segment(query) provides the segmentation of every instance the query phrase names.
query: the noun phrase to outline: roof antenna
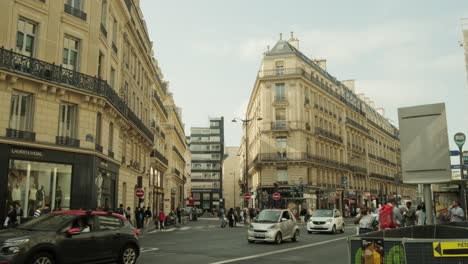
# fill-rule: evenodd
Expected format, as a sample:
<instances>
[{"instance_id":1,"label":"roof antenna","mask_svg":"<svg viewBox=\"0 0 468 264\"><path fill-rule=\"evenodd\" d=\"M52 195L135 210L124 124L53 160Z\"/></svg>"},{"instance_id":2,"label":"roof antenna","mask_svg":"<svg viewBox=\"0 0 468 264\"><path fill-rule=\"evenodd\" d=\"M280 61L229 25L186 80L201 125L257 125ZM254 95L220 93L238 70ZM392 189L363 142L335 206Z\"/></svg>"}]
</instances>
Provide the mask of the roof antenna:
<instances>
[{"instance_id":1,"label":"roof antenna","mask_svg":"<svg viewBox=\"0 0 468 264\"><path fill-rule=\"evenodd\" d=\"M280 40L282 40L282 33L280 33Z\"/></svg>"}]
</instances>

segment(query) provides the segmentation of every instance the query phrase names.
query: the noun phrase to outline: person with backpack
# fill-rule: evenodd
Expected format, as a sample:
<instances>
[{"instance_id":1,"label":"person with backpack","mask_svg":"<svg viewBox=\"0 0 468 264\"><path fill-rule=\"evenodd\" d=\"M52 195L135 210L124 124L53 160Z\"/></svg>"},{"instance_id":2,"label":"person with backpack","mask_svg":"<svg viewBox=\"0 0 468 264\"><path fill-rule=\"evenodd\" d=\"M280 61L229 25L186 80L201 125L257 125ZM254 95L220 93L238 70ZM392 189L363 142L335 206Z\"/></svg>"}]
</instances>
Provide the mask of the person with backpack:
<instances>
[{"instance_id":1,"label":"person with backpack","mask_svg":"<svg viewBox=\"0 0 468 264\"><path fill-rule=\"evenodd\" d=\"M382 206L379 211L379 217L380 229L396 228L400 226L401 226L403 220L400 209L396 206L395 201L394 199L389 199L388 203L387 204Z\"/></svg>"}]
</instances>

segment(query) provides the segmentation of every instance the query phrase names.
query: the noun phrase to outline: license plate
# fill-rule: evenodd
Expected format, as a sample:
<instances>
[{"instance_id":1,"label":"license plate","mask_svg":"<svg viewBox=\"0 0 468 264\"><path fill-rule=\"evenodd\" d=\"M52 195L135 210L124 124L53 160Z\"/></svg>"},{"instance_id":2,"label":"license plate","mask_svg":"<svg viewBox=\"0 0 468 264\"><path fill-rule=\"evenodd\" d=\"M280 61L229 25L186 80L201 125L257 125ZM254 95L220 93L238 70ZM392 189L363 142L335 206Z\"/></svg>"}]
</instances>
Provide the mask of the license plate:
<instances>
[{"instance_id":1,"label":"license plate","mask_svg":"<svg viewBox=\"0 0 468 264\"><path fill-rule=\"evenodd\" d=\"M265 234L261 233L255 233L254 236L257 237L264 238L265 236Z\"/></svg>"}]
</instances>

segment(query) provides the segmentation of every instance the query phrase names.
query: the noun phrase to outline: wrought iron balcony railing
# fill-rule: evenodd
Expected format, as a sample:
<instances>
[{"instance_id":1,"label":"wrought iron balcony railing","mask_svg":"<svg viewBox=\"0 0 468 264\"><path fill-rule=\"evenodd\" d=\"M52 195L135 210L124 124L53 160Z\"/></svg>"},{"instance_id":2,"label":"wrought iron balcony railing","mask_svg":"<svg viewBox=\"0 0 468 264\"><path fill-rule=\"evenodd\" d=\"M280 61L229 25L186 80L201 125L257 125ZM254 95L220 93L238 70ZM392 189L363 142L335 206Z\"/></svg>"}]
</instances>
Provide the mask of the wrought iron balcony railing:
<instances>
[{"instance_id":1,"label":"wrought iron balcony railing","mask_svg":"<svg viewBox=\"0 0 468 264\"><path fill-rule=\"evenodd\" d=\"M347 124L356 128L367 134L369 134L369 129L355 121L349 118L346 118L346 124Z\"/></svg>"},{"instance_id":2,"label":"wrought iron balcony railing","mask_svg":"<svg viewBox=\"0 0 468 264\"><path fill-rule=\"evenodd\" d=\"M8 138L12 138L17 139L29 141L35 141L35 136L37 135L33 132L28 131L24 131L13 129L7 128L6 131L6 135Z\"/></svg>"},{"instance_id":3,"label":"wrought iron balcony railing","mask_svg":"<svg viewBox=\"0 0 468 264\"><path fill-rule=\"evenodd\" d=\"M319 127L316 127L315 130L316 135L318 135L334 141L339 143L343 143L342 137L334 134L326 130Z\"/></svg>"},{"instance_id":4,"label":"wrought iron balcony railing","mask_svg":"<svg viewBox=\"0 0 468 264\"><path fill-rule=\"evenodd\" d=\"M367 168L365 168L357 166L350 166L351 170L356 173L363 174L367 174Z\"/></svg>"},{"instance_id":5,"label":"wrought iron balcony railing","mask_svg":"<svg viewBox=\"0 0 468 264\"><path fill-rule=\"evenodd\" d=\"M153 157L157 158L158 159L164 164L167 166L168 164L168 159L160 152L156 149L152 149L154 150L152 151L150 156Z\"/></svg>"},{"instance_id":6,"label":"wrought iron balcony railing","mask_svg":"<svg viewBox=\"0 0 468 264\"><path fill-rule=\"evenodd\" d=\"M399 138L397 134L393 134L389 132L385 129L380 126L376 123L369 119L368 118L367 122L375 127L388 136L394 139L399 140Z\"/></svg>"},{"instance_id":7,"label":"wrought iron balcony railing","mask_svg":"<svg viewBox=\"0 0 468 264\"><path fill-rule=\"evenodd\" d=\"M80 140L68 137L58 136L56 138L56 144L59 145L63 145L67 146L76 147L78 148L80 145Z\"/></svg>"},{"instance_id":8,"label":"wrought iron balcony railing","mask_svg":"<svg viewBox=\"0 0 468 264\"><path fill-rule=\"evenodd\" d=\"M161 100L156 91L153 91L153 97L161 109L167 119L168 116L168 113L164 105Z\"/></svg>"},{"instance_id":9,"label":"wrought iron balcony railing","mask_svg":"<svg viewBox=\"0 0 468 264\"><path fill-rule=\"evenodd\" d=\"M0 50L0 69L16 72L32 77L66 86L73 89L83 92L90 93L94 95L103 97L125 117L129 120L145 135L152 141L154 141L154 136L150 130L130 109L126 103L113 89L106 81L101 79L64 68L60 65L51 64L40 60L29 57L7 50L2 47Z\"/></svg>"},{"instance_id":10,"label":"wrought iron balcony railing","mask_svg":"<svg viewBox=\"0 0 468 264\"><path fill-rule=\"evenodd\" d=\"M69 5L65 4L64 5L64 12L65 12L78 18L83 19L81 20L86 21L87 19L87 14L81 10L73 7Z\"/></svg>"},{"instance_id":11,"label":"wrought iron balcony railing","mask_svg":"<svg viewBox=\"0 0 468 264\"><path fill-rule=\"evenodd\" d=\"M109 150L108 152L108 156L111 158L114 158L114 152Z\"/></svg>"},{"instance_id":12,"label":"wrought iron balcony railing","mask_svg":"<svg viewBox=\"0 0 468 264\"><path fill-rule=\"evenodd\" d=\"M271 124L271 129L274 130L288 130L289 126L288 128L288 122L284 120L276 120L278 121L273 121Z\"/></svg>"},{"instance_id":13,"label":"wrought iron balcony railing","mask_svg":"<svg viewBox=\"0 0 468 264\"><path fill-rule=\"evenodd\" d=\"M371 178L382 179L380 180L392 181L392 183L395 179L396 178L392 177L389 176L376 173L370 173L369 177L370 176Z\"/></svg>"},{"instance_id":14,"label":"wrought iron balcony railing","mask_svg":"<svg viewBox=\"0 0 468 264\"><path fill-rule=\"evenodd\" d=\"M308 161L319 164L324 166L336 168L345 170L349 170L350 166L347 164L326 158L316 155L311 154L304 152L277 152L275 153L260 153L253 159L253 163L270 162L279 162L284 161L282 162L295 161Z\"/></svg>"}]
</instances>

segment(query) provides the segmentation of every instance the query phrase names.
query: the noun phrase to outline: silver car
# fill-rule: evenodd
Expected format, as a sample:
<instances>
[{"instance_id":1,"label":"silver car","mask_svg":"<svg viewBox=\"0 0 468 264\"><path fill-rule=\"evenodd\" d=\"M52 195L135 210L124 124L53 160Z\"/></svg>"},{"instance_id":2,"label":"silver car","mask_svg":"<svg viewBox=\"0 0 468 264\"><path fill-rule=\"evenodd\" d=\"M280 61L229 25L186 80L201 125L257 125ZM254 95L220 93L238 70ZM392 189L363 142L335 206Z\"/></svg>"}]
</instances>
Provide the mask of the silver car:
<instances>
[{"instance_id":1,"label":"silver car","mask_svg":"<svg viewBox=\"0 0 468 264\"><path fill-rule=\"evenodd\" d=\"M250 225L248 231L248 242L252 243L256 241L272 242L278 244L282 243L283 239L284 240L290 239L295 242L298 241L300 232L295 219L292 213L288 210L273 209L269 210L262 210L259 214Z\"/></svg>"}]
</instances>

